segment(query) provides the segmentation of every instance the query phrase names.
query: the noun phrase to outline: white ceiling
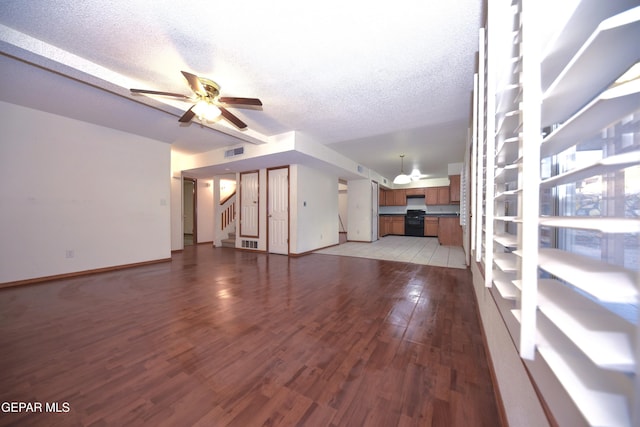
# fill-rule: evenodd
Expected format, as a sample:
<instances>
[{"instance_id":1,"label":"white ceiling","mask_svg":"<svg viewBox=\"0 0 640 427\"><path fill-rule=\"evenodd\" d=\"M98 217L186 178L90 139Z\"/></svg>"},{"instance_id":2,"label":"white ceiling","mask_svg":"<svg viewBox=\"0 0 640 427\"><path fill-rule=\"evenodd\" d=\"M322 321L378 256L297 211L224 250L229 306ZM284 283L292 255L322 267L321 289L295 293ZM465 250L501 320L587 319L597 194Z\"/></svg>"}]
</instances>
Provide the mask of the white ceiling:
<instances>
[{"instance_id":1,"label":"white ceiling","mask_svg":"<svg viewBox=\"0 0 640 427\"><path fill-rule=\"evenodd\" d=\"M171 143L181 151L196 153L239 143L235 136L254 141L293 130L391 179L400 171L400 154L405 154L405 172L416 166L432 177L447 176L447 164L462 161L470 117L470 104L483 0L343 1L306 2L297 0L256 1L162 0L29 0L4 0L0 2L0 68L3 76L0 99L132 132ZM258 97L265 104L261 110L229 109L247 123L250 130L239 132L225 122L211 126L225 132L216 132L195 122L180 126L177 119L191 104L164 99L129 95L128 88L135 87L191 94L180 70L210 78L220 84L223 96Z\"/></svg>"}]
</instances>

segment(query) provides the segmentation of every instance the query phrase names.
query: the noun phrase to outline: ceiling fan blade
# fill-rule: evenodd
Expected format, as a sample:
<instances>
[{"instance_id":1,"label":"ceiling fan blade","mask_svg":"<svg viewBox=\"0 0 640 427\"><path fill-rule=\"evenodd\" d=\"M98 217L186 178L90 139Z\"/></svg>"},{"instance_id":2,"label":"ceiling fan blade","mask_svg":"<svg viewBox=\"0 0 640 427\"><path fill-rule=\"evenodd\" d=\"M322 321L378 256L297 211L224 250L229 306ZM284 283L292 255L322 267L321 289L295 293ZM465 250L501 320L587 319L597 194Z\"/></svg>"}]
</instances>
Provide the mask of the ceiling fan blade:
<instances>
[{"instance_id":1,"label":"ceiling fan blade","mask_svg":"<svg viewBox=\"0 0 640 427\"><path fill-rule=\"evenodd\" d=\"M179 122L186 123L190 122L195 115L195 112L192 111L195 105L193 105L190 109L185 112L179 119Z\"/></svg>"},{"instance_id":2,"label":"ceiling fan blade","mask_svg":"<svg viewBox=\"0 0 640 427\"><path fill-rule=\"evenodd\" d=\"M219 102L227 104L240 105L244 105L261 106L263 105L260 99L254 98L227 97L219 97L218 100Z\"/></svg>"},{"instance_id":3,"label":"ceiling fan blade","mask_svg":"<svg viewBox=\"0 0 640 427\"><path fill-rule=\"evenodd\" d=\"M218 106L221 112L221 114L225 119L229 121L233 124L240 129L244 129L248 126L245 123L236 116L221 106Z\"/></svg>"},{"instance_id":4,"label":"ceiling fan blade","mask_svg":"<svg viewBox=\"0 0 640 427\"><path fill-rule=\"evenodd\" d=\"M146 94L157 95L174 97L184 99L190 99L190 97L182 94L176 93L167 92L151 90L140 89L136 89L132 88L129 92L136 94Z\"/></svg>"},{"instance_id":5,"label":"ceiling fan blade","mask_svg":"<svg viewBox=\"0 0 640 427\"><path fill-rule=\"evenodd\" d=\"M184 76L188 82L188 83L191 88L197 95L201 96L205 96L208 94L197 76L193 74L189 73L185 71L181 71Z\"/></svg>"}]
</instances>

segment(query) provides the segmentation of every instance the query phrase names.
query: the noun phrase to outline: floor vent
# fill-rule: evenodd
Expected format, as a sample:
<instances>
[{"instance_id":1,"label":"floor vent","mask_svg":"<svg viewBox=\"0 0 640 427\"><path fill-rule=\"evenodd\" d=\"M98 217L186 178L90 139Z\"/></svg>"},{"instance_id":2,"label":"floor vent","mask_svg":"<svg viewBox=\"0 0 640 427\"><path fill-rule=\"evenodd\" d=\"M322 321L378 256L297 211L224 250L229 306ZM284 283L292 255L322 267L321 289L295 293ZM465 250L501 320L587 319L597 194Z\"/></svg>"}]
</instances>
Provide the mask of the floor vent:
<instances>
[{"instance_id":1,"label":"floor vent","mask_svg":"<svg viewBox=\"0 0 640 427\"><path fill-rule=\"evenodd\" d=\"M237 148L236 148L225 151L225 153L224 157L226 158L236 156L244 153L244 147L239 147Z\"/></svg>"},{"instance_id":2,"label":"floor vent","mask_svg":"<svg viewBox=\"0 0 640 427\"><path fill-rule=\"evenodd\" d=\"M242 248L246 248L257 249L258 243L257 241L247 240L242 240L241 242L241 246Z\"/></svg>"}]
</instances>

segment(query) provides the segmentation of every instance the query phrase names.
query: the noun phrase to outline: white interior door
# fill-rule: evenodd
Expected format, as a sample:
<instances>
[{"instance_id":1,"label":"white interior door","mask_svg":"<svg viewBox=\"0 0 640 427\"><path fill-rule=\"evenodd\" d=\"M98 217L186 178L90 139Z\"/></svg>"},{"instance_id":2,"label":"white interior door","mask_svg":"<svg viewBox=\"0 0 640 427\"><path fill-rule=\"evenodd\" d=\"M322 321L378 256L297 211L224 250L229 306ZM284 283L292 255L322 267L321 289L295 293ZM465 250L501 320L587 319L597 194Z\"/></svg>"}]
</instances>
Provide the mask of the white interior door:
<instances>
[{"instance_id":1,"label":"white interior door","mask_svg":"<svg viewBox=\"0 0 640 427\"><path fill-rule=\"evenodd\" d=\"M379 236L379 232L378 228L379 222L379 210L378 206L379 200L379 187L377 182L371 181L372 201L372 216L371 214L372 222L372 228L371 226L372 233L371 240L374 241L378 240Z\"/></svg>"},{"instance_id":2,"label":"white interior door","mask_svg":"<svg viewBox=\"0 0 640 427\"><path fill-rule=\"evenodd\" d=\"M289 183L288 178L289 170L287 166L286 168L272 169L268 170L268 209L267 213L268 217L268 252L272 253L288 255L289 251Z\"/></svg>"},{"instance_id":3,"label":"white interior door","mask_svg":"<svg viewBox=\"0 0 640 427\"><path fill-rule=\"evenodd\" d=\"M240 236L245 237L258 237L258 218L259 206L258 202L259 198L259 176L258 172L250 172L246 173L241 173L240 178Z\"/></svg>"}]
</instances>

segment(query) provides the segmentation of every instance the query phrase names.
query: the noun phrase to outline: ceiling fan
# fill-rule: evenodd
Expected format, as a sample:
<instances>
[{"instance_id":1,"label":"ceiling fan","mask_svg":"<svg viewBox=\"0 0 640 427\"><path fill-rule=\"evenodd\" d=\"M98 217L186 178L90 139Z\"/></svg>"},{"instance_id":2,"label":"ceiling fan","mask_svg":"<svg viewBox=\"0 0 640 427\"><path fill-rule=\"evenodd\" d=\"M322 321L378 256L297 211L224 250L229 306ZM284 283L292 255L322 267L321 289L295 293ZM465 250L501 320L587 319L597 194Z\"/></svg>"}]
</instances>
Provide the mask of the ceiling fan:
<instances>
[{"instance_id":1,"label":"ceiling fan","mask_svg":"<svg viewBox=\"0 0 640 427\"><path fill-rule=\"evenodd\" d=\"M220 97L220 86L213 81L206 78L200 77L185 71L181 71L195 95L189 96L183 94L160 91L140 89L130 89L132 94L142 94L166 96L177 98L182 100L194 102L194 104L179 118L179 122L188 123L196 116L202 121L212 121L220 115L240 129L244 129L248 126L235 115L228 111L224 106L243 106L258 107L262 106L262 102L258 98Z\"/></svg>"}]
</instances>

